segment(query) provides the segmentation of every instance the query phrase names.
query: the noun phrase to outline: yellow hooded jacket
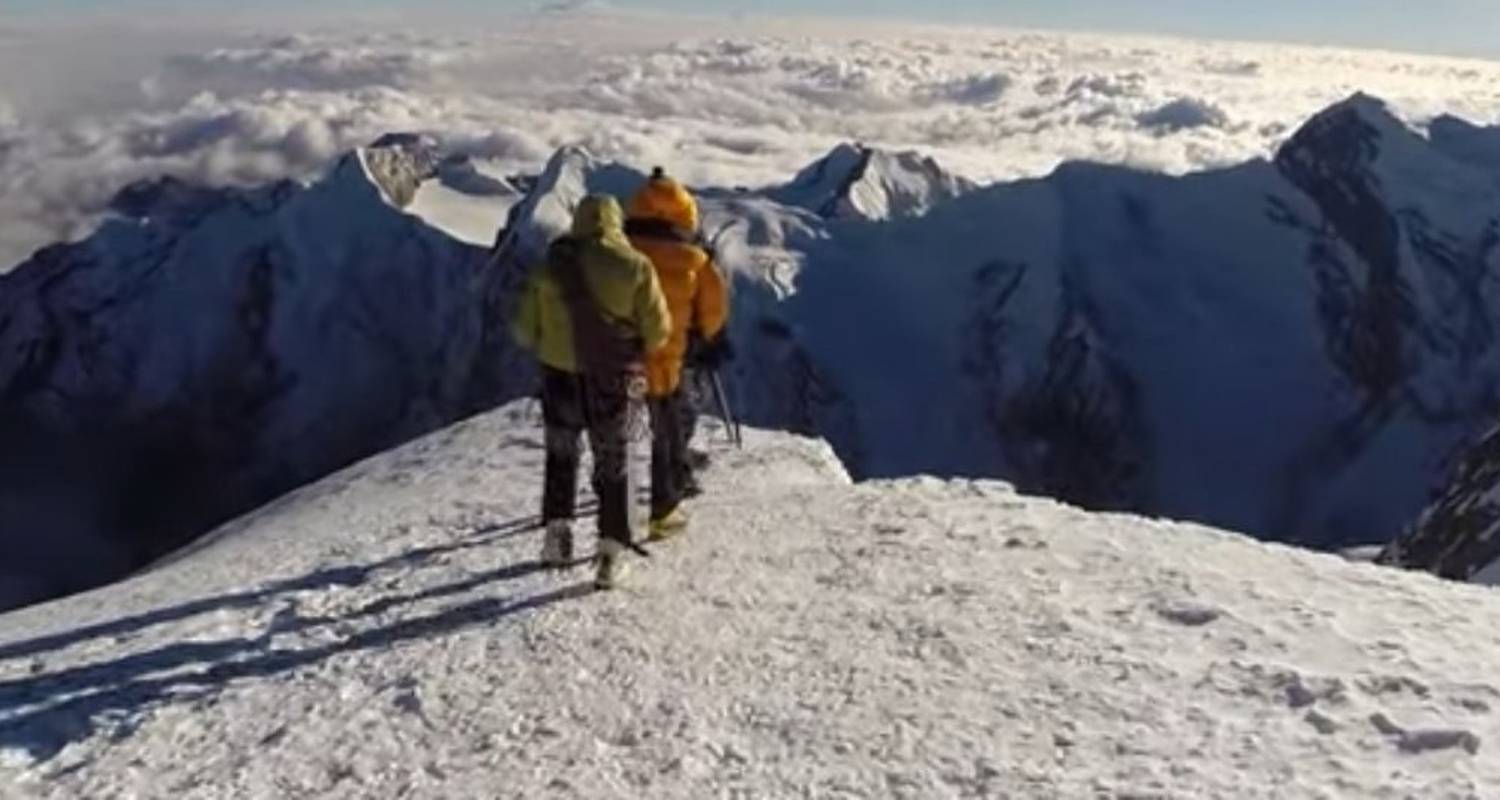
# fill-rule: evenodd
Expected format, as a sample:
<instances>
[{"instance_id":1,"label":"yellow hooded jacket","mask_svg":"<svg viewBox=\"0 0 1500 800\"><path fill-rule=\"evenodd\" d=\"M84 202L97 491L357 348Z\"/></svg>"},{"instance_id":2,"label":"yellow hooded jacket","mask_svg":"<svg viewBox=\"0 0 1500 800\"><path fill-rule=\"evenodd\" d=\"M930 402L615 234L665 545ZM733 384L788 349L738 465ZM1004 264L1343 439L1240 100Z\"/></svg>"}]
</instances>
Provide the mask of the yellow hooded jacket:
<instances>
[{"instance_id":1,"label":"yellow hooded jacket","mask_svg":"<svg viewBox=\"0 0 1500 800\"><path fill-rule=\"evenodd\" d=\"M604 194L585 197L575 212L571 234L563 238L576 246L583 276L603 314L629 324L639 333L648 354L667 342L671 329L670 313L651 261L631 247L623 232L623 213L617 200ZM578 373L579 367L570 312L561 283L553 272L561 241L553 243L546 265L533 270L524 290L512 324L512 333L520 345L536 353L541 363L562 371Z\"/></svg>"},{"instance_id":2,"label":"yellow hooded jacket","mask_svg":"<svg viewBox=\"0 0 1500 800\"><path fill-rule=\"evenodd\" d=\"M699 209L693 196L681 184L657 172L629 203L627 230L632 245L647 256L654 266L671 314L671 334L665 346L651 353L647 360L648 393L654 397L666 396L678 390L690 331L695 329L709 341L721 334L727 322L728 302L726 286L708 251L694 241L699 223Z\"/></svg>"}]
</instances>

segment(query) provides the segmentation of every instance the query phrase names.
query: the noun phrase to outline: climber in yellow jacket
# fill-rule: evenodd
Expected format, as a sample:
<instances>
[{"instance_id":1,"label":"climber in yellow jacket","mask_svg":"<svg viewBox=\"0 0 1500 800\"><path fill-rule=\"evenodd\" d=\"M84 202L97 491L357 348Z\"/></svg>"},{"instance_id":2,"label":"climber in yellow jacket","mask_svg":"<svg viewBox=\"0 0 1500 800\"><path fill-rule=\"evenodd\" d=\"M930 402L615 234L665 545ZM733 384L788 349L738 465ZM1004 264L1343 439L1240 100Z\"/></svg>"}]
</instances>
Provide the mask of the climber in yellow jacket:
<instances>
[{"instance_id":1,"label":"climber in yellow jacket","mask_svg":"<svg viewBox=\"0 0 1500 800\"><path fill-rule=\"evenodd\" d=\"M651 538L658 541L681 531L688 522L680 507L689 478L682 371L690 336L701 337L709 351L727 349L724 333L728 315L727 288L708 251L699 241L699 208L691 192L658 168L628 204L626 232L632 245L652 261L672 317L671 331L665 346L651 353L646 364L649 404L653 429Z\"/></svg>"},{"instance_id":2,"label":"climber in yellow jacket","mask_svg":"<svg viewBox=\"0 0 1500 800\"><path fill-rule=\"evenodd\" d=\"M575 510L581 434L587 429L595 461L593 485L600 505L598 519L600 542L596 586L611 589L620 578L624 556L632 541L629 510L627 429L630 407L644 391L646 358L667 343L671 328L670 313L653 265L643 254L632 248L623 231L623 212L614 197L590 195L577 208L571 233L551 243L545 264L532 272L513 321L513 335L522 346L534 352L541 363L546 456L542 519L546 528L542 561L560 567L572 561L572 521Z\"/></svg>"}]
</instances>

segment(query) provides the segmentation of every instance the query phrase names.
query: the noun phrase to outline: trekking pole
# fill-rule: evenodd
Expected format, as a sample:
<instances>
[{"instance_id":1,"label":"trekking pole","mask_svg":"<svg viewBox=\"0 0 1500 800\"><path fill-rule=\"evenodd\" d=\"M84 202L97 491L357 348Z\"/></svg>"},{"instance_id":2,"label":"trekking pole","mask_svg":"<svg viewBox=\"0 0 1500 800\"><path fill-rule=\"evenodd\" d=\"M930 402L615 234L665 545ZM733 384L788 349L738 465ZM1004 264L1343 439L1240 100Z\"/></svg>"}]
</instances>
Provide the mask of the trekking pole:
<instances>
[{"instance_id":1,"label":"trekking pole","mask_svg":"<svg viewBox=\"0 0 1500 800\"><path fill-rule=\"evenodd\" d=\"M743 439L740 427L731 410L721 377L718 370L710 370L709 375L715 399L732 443L739 449L743 449Z\"/></svg>"},{"instance_id":2,"label":"trekking pole","mask_svg":"<svg viewBox=\"0 0 1500 800\"><path fill-rule=\"evenodd\" d=\"M716 256L720 246L720 243L724 240L728 233L743 221L742 219L733 219L721 225L711 236L702 239L702 245L710 254L711 258Z\"/></svg>"}]
</instances>

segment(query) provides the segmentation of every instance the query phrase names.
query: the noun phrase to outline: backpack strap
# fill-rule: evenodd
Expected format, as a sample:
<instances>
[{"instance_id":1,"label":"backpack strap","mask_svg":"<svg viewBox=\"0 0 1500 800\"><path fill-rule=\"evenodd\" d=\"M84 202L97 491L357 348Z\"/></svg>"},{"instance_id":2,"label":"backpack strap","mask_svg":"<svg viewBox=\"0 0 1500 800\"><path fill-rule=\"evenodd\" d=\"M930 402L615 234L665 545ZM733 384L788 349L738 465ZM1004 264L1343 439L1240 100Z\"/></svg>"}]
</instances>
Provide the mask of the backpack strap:
<instances>
[{"instance_id":1,"label":"backpack strap","mask_svg":"<svg viewBox=\"0 0 1500 800\"><path fill-rule=\"evenodd\" d=\"M574 337L575 358L581 373L609 378L644 371L644 345L640 335L629 323L612 317L600 305L584 274L581 243L571 238L563 238L554 243L549 254L548 267L559 286L571 320Z\"/></svg>"}]
</instances>

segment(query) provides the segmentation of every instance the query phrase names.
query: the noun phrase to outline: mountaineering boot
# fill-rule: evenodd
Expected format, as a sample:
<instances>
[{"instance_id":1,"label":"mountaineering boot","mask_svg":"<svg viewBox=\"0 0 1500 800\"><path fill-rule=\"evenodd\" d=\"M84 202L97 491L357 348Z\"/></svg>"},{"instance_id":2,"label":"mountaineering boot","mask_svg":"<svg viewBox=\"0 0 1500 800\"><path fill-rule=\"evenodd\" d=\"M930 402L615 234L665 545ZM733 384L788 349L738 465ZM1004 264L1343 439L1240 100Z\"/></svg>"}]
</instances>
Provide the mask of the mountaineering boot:
<instances>
[{"instance_id":1,"label":"mountaineering boot","mask_svg":"<svg viewBox=\"0 0 1500 800\"><path fill-rule=\"evenodd\" d=\"M617 588L621 583L626 572L625 553L626 547L617 541L611 540L602 540L599 545L599 552L597 558L595 584L596 590L605 591Z\"/></svg>"},{"instance_id":2,"label":"mountaineering boot","mask_svg":"<svg viewBox=\"0 0 1500 800\"><path fill-rule=\"evenodd\" d=\"M573 541L570 523L566 520L553 520L547 524L545 533L541 559L546 566L554 568L564 568L573 561Z\"/></svg>"},{"instance_id":3,"label":"mountaineering boot","mask_svg":"<svg viewBox=\"0 0 1500 800\"><path fill-rule=\"evenodd\" d=\"M683 532L687 526L689 521L687 517L679 507L665 514L651 520L649 525L648 540L654 542L660 542L671 538Z\"/></svg>"}]
</instances>

